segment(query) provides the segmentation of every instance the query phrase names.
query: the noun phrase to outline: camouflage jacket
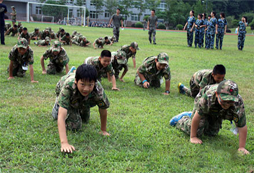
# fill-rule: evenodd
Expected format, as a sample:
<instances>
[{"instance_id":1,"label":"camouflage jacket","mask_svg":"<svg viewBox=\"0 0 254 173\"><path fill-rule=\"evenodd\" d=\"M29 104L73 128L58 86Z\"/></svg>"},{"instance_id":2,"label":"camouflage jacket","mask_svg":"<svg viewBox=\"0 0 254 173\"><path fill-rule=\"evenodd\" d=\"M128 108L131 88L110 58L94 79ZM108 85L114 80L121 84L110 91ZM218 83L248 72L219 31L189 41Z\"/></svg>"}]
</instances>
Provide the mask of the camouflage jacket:
<instances>
[{"instance_id":1,"label":"camouflage jacket","mask_svg":"<svg viewBox=\"0 0 254 173\"><path fill-rule=\"evenodd\" d=\"M104 43L105 45L105 40L101 38L99 38L95 40L95 44L99 47L103 47ZM99 42L100 41L102 42Z\"/></svg>"},{"instance_id":2,"label":"camouflage jacket","mask_svg":"<svg viewBox=\"0 0 254 173\"><path fill-rule=\"evenodd\" d=\"M131 46L127 45L123 45L125 46L121 46L123 47L117 51L124 51L126 54L127 62L130 57L135 58L136 54L136 51L135 53L131 53L133 52L128 48Z\"/></svg>"},{"instance_id":3,"label":"camouflage jacket","mask_svg":"<svg viewBox=\"0 0 254 173\"><path fill-rule=\"evenodd\" d=\"M16 19L16 13L17 15L16 10L13 10L12 13L15 14L11 17L13 21L14 20Z\"/></svg>"},{"instance_id":4,"label":"camouflage jacket","mask_svg":"<svg viewBox=\"0 0 254 173\"><path fill-rule=\"evenodd\" d=\"M202 89L196 97L194 103L194 111L197 111L200 116L208 116L212 118L213 119L218 119L218 118L222 119L226 119L232 121L234 121L237 127L244 127L246 124L246 118L245 114L244 105L242 97L238 94L237 99L238 97L238 102L235 102L235 105L226 110L222 108L217 99L216 94L217 88L219 84L214 84L216 85L209 85Z\"/></svg>"},{"instance_id":5,"label":"camouflage jacket","mask_svg":"<svg viewBox=\"0 0 254 173\"><path fill-rule=\"evenodd\" d=\"M33 37L40 37L40 32L36 33L37 32L32 32L30 35L31 39Z\"/></svg>"},{"instance_id":6,"label":"camouflage jacket","mask_svg":"<svg viewBox=\"0 0 254 173\"><path fill-rule=\"evenodd\" d=\"M227 21L224 17L224 19L218 19L218 32L224 32L225 26L227 25Z\"/></svg>"},{"instance_id":7,"label":"camouflage jacket","mask_svg":"<svg viewBox=\"0 0 254 173\"><path fill-rule=\"evenodd\" d=\"M69 59L66 52L64 48L62 46L61 50L58 55L55 56L52 51L52 47L50 48L43 54L44 60L47 60L49 57L50 61L51 62L56 65L65 66L67 63L68 65Z\"/></svg>"},{"instance_id":8,"label":"camouflage jacket","mask_svg":"<svg viewBox=\"0 0 254 173\"><path fill-rule=\"evenodd\" d=\"M29 33L23 34L25 33L21 33L20 36L20 38L25 38L28 42L30 38L30 37Z\"/></svg>"},{"instance_id":9,"label":"camouflage jacket","mask_svg":"<svg viewBox=\"0 0 254 173\"><path fill-rule=\"evenodd\" d=\"M107 67L103 67L100 62L99 59L99 57L89 57L86 59L86 63L92 65L96 68L99 78L103 75L101 74L109 73L110 76L113 76L114 74L113 68L111 62Z\"/></svg>"},{"instance_id":10,"label":"camouflage jacket","mask_svg":"<svg viewBox=\"0 0 254 173\"><path fill-rule=\"evenodd\" d=\"M188 22L187 26L187 30L191 30L191 29L193 26L195 22L195 17L194 16L192 17L188 17L187 22Z\"/></svg>"},{"instance_id":11,"label":"camouflage jacket","mask_svg":"<svg viewBox=\"0 0 254 173\"><path fill-rule=\"evenodd\" d=\"M170 67L168 66L165 67L165 69L158 71L156 67L156 64L155 59L157 59L157 56L153 56L146 58L143 62L141 66L138 68L138 72L142 74L143 74L146 79L154 80L160 80L163 76L165 79L166 80L170 80L171 78Z\"/></svg>"},{"instance_id":12,"label":"camouflage jacket","mask_svg":"<svg viewBox=\"0 0 254 173\"><path fill-rule=\"evenodd\" d=\"M18 33L18 29L15 29L12 27L8 30L9 34L12 33L12 37L13 36Z\"/></svg>"},{"instance_id":13,"label":"camouflage jacket","mask_svg":"<svg viewBox=\"0 0 254 173\"><path fill-rule=\"evenodd\" d=\"M51 44L46 44L46 41L44 40L40 40L36 43L38 44L36 45L47 46Z\"/></svg>"},{"instance_id":14,"label":"camouflage jacket","mask_svg":"<svg viewBox=\"0 0 254 173\"><path fill-rule=\"evenodd\" d=\"M88 45L85 44L90 43L87 39L86 41L82 41L79 43L79 47L80 46L84 47Z\"/></svg>"},{"instance_id":15,"label":"camouflage jacket","mask_svg":"<svg viewBox=\"0 0 254 173\"><path fill-rule=\"evenodd\" d=\"M15 63L13 64L25 65L23 64L27 65L31 65L34 63L33 52L33 51L30 47L24 55L21 55L19 54L17 45L15 45L11 50L9 54L9 59Z\"/></svg>"},{"instance_id":16,"label":"camouflage jacket","mask_svg":"<svg viewBox=\"0 0 254 173\"><path fill-rule=\"evenodd\" d=\"M72 108L73 109L77 109L81 110L83 109L87 109L87 107L92 107L97 105L100 109L105 109L109 108L110 104L102 86L99 81L96 82L93 91L87 96L86 97L82 96L77 87L75 83L75 75L73 72L72 74L66 75L61 78L56 87L56 94L58 98L58 102L59 106L60 106L68 110L68 109Z\"/></svg>"},{"instance_id":17,"label":"camouflage jacket","mask_svg":"<svg viewBox=\"0 0 254 173\"><path fill-rule=\"evenodd\" d=\"M61 36L61 41L64 41L68 43L71 42L71 37L67 38L65 34L62 38Z\"/></svg>"},{"instance_id":18,"label":"camouflage jacket","mask_svg":"<svg viewBox=\"0 0 254 173\"><path fill-rule=\"evenodd\" d=\"M204 69L205 70L200 70L195 73L194 74L192 79L193 79L195 84L201 88L203 88L208 85L216 84L216 82L213 77L212 74L212 70Z\"/></svg>"},{"instance_id":19,"label":"camouflage jacket","mask_svg":"<svg viewBox=\"0 0 254 173\"><path fill-rule=\"evenodd\" d=\"M41 39L43 40L47 37L51 38L50 37L50 33L48 32L47 34L44 30L41 34Z\"/></svg>"},{"instance_id":20,"label":"camouflage jacket","mask_svg":"<svg viewBox=\"0 0 254 173\"><path fill-rule=\"evenodd\" d=\"M246 31L246 27L244 22L240 21L238 25L239 28L239 32L245 33Z\"/></svg>"}]
</instances>

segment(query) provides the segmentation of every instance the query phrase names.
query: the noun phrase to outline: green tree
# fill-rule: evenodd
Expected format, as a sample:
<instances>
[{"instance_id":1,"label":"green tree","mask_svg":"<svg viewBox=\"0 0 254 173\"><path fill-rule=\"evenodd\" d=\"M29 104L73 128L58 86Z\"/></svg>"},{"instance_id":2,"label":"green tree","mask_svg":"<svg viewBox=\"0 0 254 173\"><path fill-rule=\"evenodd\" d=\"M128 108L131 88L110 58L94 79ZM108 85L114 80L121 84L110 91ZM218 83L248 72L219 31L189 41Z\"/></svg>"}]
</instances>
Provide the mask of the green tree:
<instances>
[{"instance_id":1,"label":"green tree","mask_svg":"<svg viewBox=\"0 0 254 173\"><path fill-rule=\"evenodd\" d=\"M146 3L144 3L144 0L135 0L133 3L133 7L139 10L138 17L139 21L140 20L140 16L143 14L148 7Z\"/></svg>"},{"instance_id":2,"label":"green tree","mask_svg":"<svg viewBox=\"0 0 254 173\"><path fill-rule=\"evenodd\" d=\"M132 1L128 0L122 0L120 4L119 3L118 8L122 9L121 10L121 14L129 16L129 15L133 13L129 10L132 4L131 5Z\"/></svg>"},{"instance_id":3,"label":"green tree","mask_svg":"<svg viewBox=\"0 0 254 173\"><path fill-rule=\"evenodd\" d=\"M42 12L44 15L53 16L55 17L55 21L59 21L57 20L62 19L67 16L68 10L68 8L66 7L53 6L43 5L42 8ZM66 3L63 0L57 1L50 0L45 3L50 4L54 4L63 5Z\"/></svg>"},{"instance_id":4,"label":"green tree","mask_svg":"<svg viewBox=\"0 0 254 173\"><path fill-rule=\"evenodd\" d=\"M105 0L104 5L106 9L106 10L109 14L110 16L114 14L118 6L118 4L116 0Z\"/></svg>"},{"instance_id":5,"label":"green tree","mask_svg":"<svg viewBox=\"0 0 254 173\"><path fill-rule=\"evenodd\" d=\"M153 9L157 11L158 9L159 3L160 5L161 0L146 0L145 3L146 1L147 9L153 10L151 9Z\"/></svg>"},{"instance_id":6,"label":"green tree","mask_svg":"<svg viewBox=\"0 0 254 173\"><path fill-rule=\"evenodd\" d=\"M97 13L100 14L102 13L102 8L104 5L104 4L103 0L91 0L91 3L94 4L95 8Z\"/></svg>"}]
</instances>

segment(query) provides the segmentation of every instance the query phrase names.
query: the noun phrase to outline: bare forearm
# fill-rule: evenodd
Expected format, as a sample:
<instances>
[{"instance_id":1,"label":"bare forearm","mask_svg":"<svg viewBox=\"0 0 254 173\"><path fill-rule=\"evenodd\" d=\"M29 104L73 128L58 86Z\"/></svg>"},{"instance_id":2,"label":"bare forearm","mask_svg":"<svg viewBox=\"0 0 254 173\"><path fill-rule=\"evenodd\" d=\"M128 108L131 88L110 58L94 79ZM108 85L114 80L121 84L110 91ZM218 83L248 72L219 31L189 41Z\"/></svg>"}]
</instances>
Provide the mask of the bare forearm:
<instances>
[{"instance_id":1,"label":"bare forearm","mask_svg":"<svg viewBox=\"0 0 254 173\"><path fill-rule=\"evenodd\" d=\"M120 78L120 79L124 79L123 78L127 72L129 70L125 69L124 70Z\"/></svg>"},{"instance_id":2,"label":"bare forearm","mask_svg":"<svg viewBox=\"0 0 254 173\"><path fill-rule=\"evenodd\" d=\"M66 74L69 72L69 67L67 63L66 66L65 64Z\"/></svg>"},{"instance_id":3,"label":"bare forearm","mask_svg":"<svg viewBox=\"0 0 254 173\"><path fill-rule=\"evenodd\" d=\"M115 88L116 88L116 80L114 74L111 78L112 82L112 87Z\"/></svg>"},{"instance_id":4,"label":"bare forearm","mask_svg":"<svg viewBox=\"0 0 254 173\"><path fill-rule=\"evenodd\" d=\"M245 148L246 141L247 137L247 126L245 125L244 127L240 128L239 129L239 148Z\"/></svg>"},{"instance_id":5,"label":"bare forearm","mask_svg":"<svg viewBox=\"0 0 254 173\"><path fill-rule=\"evenodd\" d=\"M42 70L45 71L45 69L44 60L43 55L40 60L41 62Z\"/></svg>"},{"instance_id":6,"label":"bare forearm","mask_svg":"<svg viewBox=\"0 0 254 173\"><path fill-rule=\"evenodd\" d=\"M58 118L58 127L59 135L61 143L68 143L66 132L66 128L65 119L67 114L67 110L65 108L59 107Z\"/></svg>"},{"instance_id":7,"label":"bare forearm","mask_svg":"<svg viewBox=\"0 0 254 173\"><path fill-rule=\"evenodd\" d=\"M99 108L100 117L101 123L101 131L106 131L107 121L107 109L103 109Z\"/></svg>"},{"instance_id":8,"label":"bare forearm","mask_svg":"<svg viewBox=\"0 0 254 173\"><path fill-rule=\"evenodd\" d=\"M170 91L170 80L167 80L166 82L165 91Z\"/></svg>"},{"instance_id":9,"label":"bare forearm","mask_svg":"<svg viewBox=\"0 0 254 173\"><path fill-rule=\"evenodd\" d=\"M31 81L34 81L34 73L33 66L31 65L29 65L29 69L30 73Z\"/></svg>"},{"instance_id":10,"label":"bare forearm","mask_svg":"<svg viewBox=\"0 0 254 173\"><path fill-rule=\"evenodd\" d=\"M196 137L197 137L197 131L199 124L201 118L197 111L196 111L194 116L192 120L191 127L191 132L190 136L191 138Z\"/></svg>"},{"instance_id":11,"label":"bare forearm","mask_svg":"<svg viewBox=\"0 0 254 173\"><path fill-rule=\"evenodd\" d=\"M9 67L9 77L13 77L13 61L11 61Z\"/></svg>"},{"instance_id":12,"label":"bare forearm","mask_svg":"<svg viewBox=\"0 0 254 173\"><path fill-rule=\"evenodd\" d=\"M138 72L137 71L139 78L140 76L141 81L142 81L146 80L143 74L142 74Z\"/></svg>"},{"instance_id":13,"label":"bare forearm","mask_svg":"<svg viewBox=\"0 0 254 173\"><path fill-rule=\"evenodd\" d=\"M133 63L135 69L136 67L136 62L135 58L133 58Z\"/></svg>"}]
</instances>

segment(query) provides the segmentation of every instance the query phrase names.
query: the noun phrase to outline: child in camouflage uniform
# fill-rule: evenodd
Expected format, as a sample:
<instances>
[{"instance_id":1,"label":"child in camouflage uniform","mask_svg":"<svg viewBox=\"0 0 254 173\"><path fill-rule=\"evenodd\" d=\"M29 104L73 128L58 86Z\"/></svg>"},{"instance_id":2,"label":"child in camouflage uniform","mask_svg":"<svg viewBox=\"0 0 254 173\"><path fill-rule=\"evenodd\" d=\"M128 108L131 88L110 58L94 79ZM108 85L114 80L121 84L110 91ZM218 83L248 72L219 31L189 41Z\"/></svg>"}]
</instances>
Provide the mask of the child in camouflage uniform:
<instances>
[{"instance_id":1,"label":"child in camouflage uniform","mask_svg":"<svg viewBox=\"0 0 254 173\"><path fill-rule=\"evenodd\" d=\"M101 77L108 77L108 80L112 82L112 90L114 90L119 91L119 90L116 86L116 80L114 75L114 71L111 62L111 52L107 50L103 50L101 53L101 55L96 57L89 57L85 60L84 64L87 64L92 65L96 68L98 75L98 80L101 81Z\"/></svg>"},{"instance_id":2,"label":"child in camouflage uniform","mask_svg":"<svg viewBox=\"0 0 254 173\"><path fill-rule=\"evenodd\" d=\"M48 37L46 37L45 40L39 40L38 42L34 42L34 44L40 47L43 47L51 45L50 44L50 38Z\"/></svg>"},{"instance_id":3,"label":"child in camouflage uniform","mask_svg":"<svg viewBox=\"0 0 254 173\"><path fill-rule=\"evenodd\" d=\"M106 43L107 41L108 43L108 37L104 37L104 40L101 36L100 38L96 39L93 44L94 49L100 48L103 49L103 47Z\"/></svg>"},{"instance_id":4,"label":"child in camouflage uniform","mask_svg":"<svg viewBox=\"0 0 254 173\"><path fill-rule=\"evenodd\" d=\"M169 95L170 91L170 80L171 78L170 69L168 65L169 59L168 55L165 53L161 53L157 56L152 56L145 59L140 67L138 68L134 82L137 85L141 87L146 88L152 87L159 88L161 85L162 81L162 77L164 77L166 82L165 91L164 95Z\"/></svg>"},{"instance_id":5,"label":"child in camouflage uniform","mask_svg":"<svg viewBox=\"0 0 254 173\"><path fill-rule=\"evenodd\" d=\"M44 29L46 30L43 30L40 36L41 41L42 40L45 40L46 37L49 37L51 42L50 32L49 34L49 29L47 28Z\"/></svg>"},{"instance_id":6,"label":"child in camouflage uniform","mask_svg":"<svg viewBox=\"0 0 254 173\"><path fill-rule=\"evenodd\" d=\"M75 35L73 39L72 37L72 43L76 45L79 45L81 42L83 38L83 35L79 34L76 35L76 37Z\"/></svg>"},{"instance_id":7,"label":"child in camouflage uniform","mask_svg":"<svg viewBox=\"0 0 254 173\"><path fill-rule=\"evenodd\" d=\"M34 81L34 74L33 65L34 61L33 56L33 52L31 48L29 48L27 40L23 38L19 39L17 44L13 47L9 54L10 64L8 69L7 70L9 73L9 78L7 79L14 79L14 76L20 77L24 77L27 70L27 66L29 65L29 69L32 83L38 83L38 81Z\"/></svg>"},{"instance_id":8,"label":"child in camouflage uniform","mask_svg":"<svg viewBox=\"0 0 254 173\"><path fill-rule=\"evenodd\" d=\"M86 47L90 45L91 43L87 40L85 36L84 37L83 35L82 40L78 45L82 47Z\"/></svg>"},{"instance_id":9,"label":"child in camouflage uniform","mask_svg":"<svg viewBox=\"0 0 254 173\"><path fill-rule=\"evenodd\" d=\"M115 72L115 78L117 79L119 78L119 74L122 69L124 68L124 70L119 80L123 82L124 82L123 78L127 72L128 70L128 66L126 57L126 53L123 51L119 51L115 52L112 52L112 56L111 60L112 62L112 66Z\"/></svg>"},{"instance_id":10,"label":"child in camouflage uniform","mask_svg":"<svg viewBox=\"0 0 254 173\"><path fill-rule=\"evenodd\" d=\"M18 22L18 26L17 24L19 34L21 34L21 32L22 32L24 27L23 26L21 23L22 22Z\"/></svg>"},{"instance_id":11,"label":"child in camouflage uniform","mask_svg":"<svg viewBox=\"0 0 254 173\"><path fill-rule=\"evenodd\" d=\"M81 122L88 123L90 116L90 108L97 105L99 107L99 111L101 124L101 130L99 133L105 136L111 136L106 130L107 118L107 108L109 108L110 104L102 86L98 80L97 82L97 71L93 66L84 64L77 68L76 72L63 76L57 84L56 89L56 93L57 99L52 111L53 118L58 120L58 127L60 140L61 144L61 152L71 153L75 150L74 146L70 145L68 142L66 132L66 128L75 131L81 129L83 123Z\"/></svg>"},{"instance_id":12,"label":"child in camouflage uniform","mask_svg":"<svg viewBox=\"0 0 254 173\"><path fill-rule=\"evenodd\" d=\"M15 25L16 21L16 15L17 15L16 11L15 6L11 6L12 11L13 12L9 14L13 17L10 18L12 18L12 22L13 26Z\"/></svg>"},{"instance_id":13,"label":"child in camouflage uniform","mask_svg":"<svg viewBox=\"0 0 254 173\"><path fill-rule=\"evenodd\" d=\"M34 30L35 31L30 34L31 40L39 40L40 36L40 33L39 28L35 28Z\"/></svg>"},{"instance_id":14,"label":"child in camouflage uniform","mask_svg":"<svg viewBox=\"0 0 254 173\"><path fill-rule=\"evenodd\" d=\"M73 31L71 38L73 38L77 35L77 31Z\"/></svg>"},{"instance_id":15,"label":"child in camouflage uniform","mask_svg":"<svg viewBox=\"0 0 254 173\"><path fill-rule=\"evenodd\" d=\"M68 65L69 59L64 48L62 46L61 48L61 43L58 41L54 41L54 42L51 48L50 48L45 52L41 58L42 74L52 74L61 73L64 67L65 67L66 73L67 74L69 70L69 66ZM47 72L45 69L44 60L46 60L49 58L50 61L48 65L47 66Z\"/></svg>"},{"instance_id":16,"label":"child in camouflage uniform","mask_svg":"<svg viewBox=\"0 0 254 173\"><path fill-rule=\"evenodd\" d=\"M195 73L194 74L191 79L190 82L190 89L180 83L178 84L178 88L179 92L186 95L190 97L194 97L194 99L201 89L208 85L212 85L218 83L219 83L224 80L225 74L226 74L226 70L224 66L219 64L214 67L213 70L200 70Z\"/></svg>"},{"instance_id":17,"label":"child in camouflage uniform","mask_svg":"<svg viewBox=\"0 0 254 173\"><path fill-rule=\"evenodd\" d=\"M210 85L202 89L195 99L194 104L194 109L191 116L185 116L185 114L181 114L172 118L170 124L174 126L176 123L176 128L181 130L190 135L190 143L200 144L203 142L197 137L201 137L204 134L210 136L216 136L222 127L222 121L225 120L234 121L236 127L234 130L236 135L239 130L239 146L238 150L246 154L250 154L245 148L247 133L246 119L243 100L241 96L238 93L238 88L237 84L230 80L223 80L220 84Z\"/></svg>"},{"instance_id":18,"label":"child in camouflage uniform","mask_svg":"<svg viewBox=\"0 0 254 173\"><path fill-rule=\"evenodd\" d=\"M132 57L134 68L136 68L136 53L138 49L139 51L139 48L137 42L133 42L129 45L125 45L121 47L122 48L117 51L121 51L125 52L127 61L128 63L128 59L131 57Z\"/></svg>"},{"instance_id":19,"label":"child in camouflage uniform","mask_svg":"<svg viewBox=\"0 0 254 173\"><path fill-rule=\"evenodd\" d=\"M238 37L238 50L242 50L244 46L246 32L246 28L248 24L247 21L247 17L243 16L241 21L239 22L238 27L237 33Z\"/></svg>"},{"instance_id":20,"label":"child in camouflage uniform","mask_svg":"<svg viewBox=\"0 0 254 173\"><path fill-rule=\"evenodd\" d=\"M23 38L25 38L28 42L29 45L30 43L30 36L26 27L24 27L21 33L18 38L18 39Z\"/></svg>"},{"instance_id":21,"label":"child in camouflage uniform","mask_svg":"<svg viewBox=\"0 0 254 173\"><path fill-rule=\"evenodd\" d=\"M64 45L68 45L72 46L72 43L71 38L69 33L66 33L62 38L60 34L59 41L61 41Z\"/></svg>"},{"instance_id":22,"label":"child in camouflage uniform","mask_svg":"<svg viewBox=\"0 0 254 173\"><path fill-rule=\"evenodd\" d=\"M14 26L10 28L5 32L5 36L8 35L10 35L11 32L12 34L11 33L12 38L13 36L17 35L18 31L17 25L14 25Z\"/></svg>"}]
</instances>

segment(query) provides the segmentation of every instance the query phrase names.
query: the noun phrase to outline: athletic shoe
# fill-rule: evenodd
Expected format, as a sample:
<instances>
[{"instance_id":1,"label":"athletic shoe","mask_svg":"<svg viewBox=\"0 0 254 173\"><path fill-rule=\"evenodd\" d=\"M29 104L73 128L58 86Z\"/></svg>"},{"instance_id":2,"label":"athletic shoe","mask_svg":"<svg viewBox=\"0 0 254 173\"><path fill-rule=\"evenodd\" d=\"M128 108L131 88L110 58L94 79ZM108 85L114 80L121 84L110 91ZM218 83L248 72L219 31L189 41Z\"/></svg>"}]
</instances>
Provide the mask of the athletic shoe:
<instances>
[{"instance_id":1,"label":"athletic shoe","mask_svg":"<svg viewBox=\"0 0 254 173\"><path fill-rule=\"evenodd\" d=\"M175 116L170 120L170 124L171 126L175 126L179 120L180 120L185 116L191 117L192 113L193 112L184 112L180 114Z\"/></svg>"},{"instance_id":2,"label":"athletic shoe","mask_svg":"<svg viewBox=\"0 0 254 173\"><path fill-rule=\"evenodd\" d=\"M184 86L182 83L179 83L177 87L178 87L178 89L179 93L184 94L185 94L185 91L183 90Z\"/></svg>"},{"instance_id":3,"label":"athletic shoe","mask_svg":"<svg viewBox=\"0 0 254 173\"><path fill-rule=\"evenodd\" d=\"M68 74L73 73L74 70L76 70L76 67L74 66L73 65L67 74L70 75Z\"/></svg>"}]
</instances>

